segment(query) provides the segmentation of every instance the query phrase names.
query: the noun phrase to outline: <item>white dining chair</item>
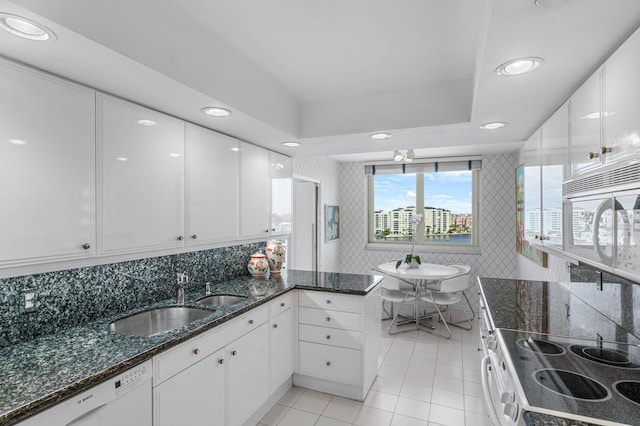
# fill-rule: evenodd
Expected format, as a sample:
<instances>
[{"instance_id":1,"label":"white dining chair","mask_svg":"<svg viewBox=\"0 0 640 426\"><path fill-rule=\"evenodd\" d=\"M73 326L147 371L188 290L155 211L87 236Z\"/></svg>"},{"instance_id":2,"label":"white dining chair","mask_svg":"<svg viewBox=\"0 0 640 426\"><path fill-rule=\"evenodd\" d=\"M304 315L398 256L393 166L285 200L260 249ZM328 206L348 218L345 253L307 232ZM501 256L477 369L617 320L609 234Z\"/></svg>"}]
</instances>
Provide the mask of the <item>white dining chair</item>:
<instances>
[{"instance_id":1,"label":"white dining chair","mask_svg":"<svg viewBox=\"0 0 640 426\"><path fill-rule=\"evenodd\" d=\"M471 270L471 266L466 264L450 264L446 266L449 266L458 269L459 272L456 276L469 274ZM473 305L470 302L466 292L469 288L470 286L462 293L466 301L472 315L473 316L475 316L475 310L473 309Z\"/></svg>"},{"instance_id":2,"label":"white dining chair","mask_svg":"<svg viewBox=\"0 0 640 426\"><path fill-rule=\"evenodd\" d=\"M398 330L398 317L400 316L402 309L407 302L414 303L416 299L413 291L407 290L385 288L383 285L381 293L382 300L391 302L391 311L392 315L391 322L387 330L388 334L392 335L401 333L402 331ZM394 303L399 304L397 311L393 316L393 307Z\"/></svg>"},{"instance_id":3,"label":"white dining chair","mask_svg":"<svg viewBox=\"0 0 640 426\"><path fill-rule=\"evenodd\" d=\"M433 333L447 339L451 339L451 331L448 325L453 325L469 331L472 327L472 322L473 314L469 315L462 302L464 295L464 291L468 289L470 285L468 273L456 276L441 281L439 290L429 289L426 294L422 295L420 299L426 303L434 306L439 316L447 331L447 335ZM452 322L451 313L451 307L456 304L460 305L463 313L466 318L466 321ZM444 317L441 307L447 307L449 311L449 323ZM469 326L462 325L466 322Z\"/></svg>"}]
</instances>

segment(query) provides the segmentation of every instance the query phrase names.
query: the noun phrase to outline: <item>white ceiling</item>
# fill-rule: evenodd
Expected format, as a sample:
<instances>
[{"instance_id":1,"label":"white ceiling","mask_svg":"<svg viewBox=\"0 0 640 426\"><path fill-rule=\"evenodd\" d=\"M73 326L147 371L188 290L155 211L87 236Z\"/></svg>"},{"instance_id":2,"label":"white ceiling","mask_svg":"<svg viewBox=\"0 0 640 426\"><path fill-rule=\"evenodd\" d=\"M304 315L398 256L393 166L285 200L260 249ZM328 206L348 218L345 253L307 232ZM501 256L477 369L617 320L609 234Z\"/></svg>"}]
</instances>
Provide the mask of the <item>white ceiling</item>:
<instances>
[{"instance_id":1,"label":"white ceiling","mask_svg":"<svg viewBox=\"0 0 640 426\"><path fill-rule=\"evenodd\" d=\"M0 0L0 12L16 13L47 25L58 35L54 43L39 43L0 33L0 54L291 156L328 155L341 161L389 160L393 149L415 149L418 157L513 152L640 24L640 0L543 0L540 8L531 0L325 0L320 2L293 0L109 0L23 0L11 2ZM501 77L494 72L499 64L524 55L544 58L544 66L529 75ZM224 119L203 116L201 107L220 104L234 111L231 117ZM490 121L508 121L508 127L493 131L481 131L478 125ZM372 141L368 135L381 129L395 135L387 141ZM299 148L286 148L280 144L287 139L302 142Z\"/></svg>"}]
</instances>

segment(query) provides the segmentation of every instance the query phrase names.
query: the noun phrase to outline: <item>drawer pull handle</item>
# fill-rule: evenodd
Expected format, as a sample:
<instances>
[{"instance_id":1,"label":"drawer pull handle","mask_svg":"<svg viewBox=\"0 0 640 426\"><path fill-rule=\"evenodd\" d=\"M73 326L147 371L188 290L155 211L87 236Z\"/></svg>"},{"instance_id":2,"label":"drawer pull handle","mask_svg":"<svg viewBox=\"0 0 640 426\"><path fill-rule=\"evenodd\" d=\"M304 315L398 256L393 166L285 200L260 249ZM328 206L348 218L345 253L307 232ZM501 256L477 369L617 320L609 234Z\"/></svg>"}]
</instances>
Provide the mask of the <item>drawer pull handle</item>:
<instances>
[{"instance_id":1,"label":"drawer pull handle","mask_svg":"<svg viewBox=\"0 0 640 426\"><path fill-rule=\"evenodd\" d=\"M224 364L224 359L219 359L218 362L220 365Z\"/></svg>"},{"instance_id":2,"label":"drawer pull handle","mask_svg":"<svg viewBox=\"0 0 640 426\"><path fill-rule=\"evenodd\" d=\"M247 322L252 325L254 322L254 321L255 320L251 319Z\"/></svg>"},{"instance_id":3,"label":"drawer pull handle","mask_svg":"<svg viewBox=\"0 0 640 426\"><path fill-rule=\"evenodd\" d=\"M237 354L237 352L238 351L235 350L231 351L231 355L234 356L238 355Z\"/></svg>"},{"instance_id":4,"label":"drawer pull handle","mask_svg":"<svg viewBox=\"0 0 640 426\"><path fill-rule=\"evenodd\" d=\"M326 321L328 322L332 319L330 317L326 317Z\"/></svg>"},{"instance_id":5,"label":"drawer pull handle","mask_svg":"<svg viewBox=\"0 0 640 426\"><path fill-rule=\"evenodd\" d=\"M285 305L285 302L283 302L279 305L282 307L286 306Z\"/></svg>"},{"instance_id":6,"label":"drawer pull handle","mask_svg":"<svg viewBox=\"0 0 640 426\"><path fill-rule=\"evenodd\" d=\"M326 302L327 304L331 304L331 300L329 299L327 299Z\"/></svg>"},{"instance_id":7,"label":"drawer pull handle","mask_svg":"<svg viewBox=\"0 0 640 426\"><path fill-rule=\"evenodd\" d=\"M275 324L274 323L273 328L277 328L278 326L279 325Z\"/></svg>"},{"instance_id":8,"label":"drawer pull handle","mask_svg":"<svg viewBox=\"0 0 640 426\"><path fill-rule=\"evenodd\" d=\"M329 336L328 334L326 337L327 340L330 340L331 338L330 334Z\"/></svg>"},{"instance_id":9,"label":"drawer pull handle","mask_svg":"<svg viewBox=\"0 0 640 426\"><path fill-rule=\"evenodd\" d=\"M331 362L327 361L326 364L326 366L330 366L331 364Z\"/></svg>"},{"instance_id":10,"label":"drawer pull handle","mask_svg":"<svg viewBox=\"0 0 640 426\"><path fill-rule=\"evenodd\" d=\"M195 355L199 355L200 351L199 348L195 348L193 351L193 352Z\"/></svg>"}]
</instances>

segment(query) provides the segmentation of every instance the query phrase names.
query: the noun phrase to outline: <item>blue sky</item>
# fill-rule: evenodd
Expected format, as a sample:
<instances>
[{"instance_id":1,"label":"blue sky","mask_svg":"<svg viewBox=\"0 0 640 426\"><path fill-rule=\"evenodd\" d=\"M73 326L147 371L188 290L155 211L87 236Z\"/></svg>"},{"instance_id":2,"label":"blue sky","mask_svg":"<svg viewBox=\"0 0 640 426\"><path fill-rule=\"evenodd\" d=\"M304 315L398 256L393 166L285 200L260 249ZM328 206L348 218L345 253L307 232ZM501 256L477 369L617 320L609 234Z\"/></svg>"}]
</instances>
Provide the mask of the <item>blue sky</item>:
<instances>
[{"instance_id":1,"label":"blue sky","mask_svg":"<svg viewBox=\"0 0 640 426\"><path fill-rule=\"evenodd\" d=\"M472 214L472 179L471 172L451 172L425 173L425 205L447 209L456 214ZM416 204L415 187L415 174L397 175L382 174L374 176L375 210L389 211L399 207L411 206Z\"/></svg>"}]
</instances>

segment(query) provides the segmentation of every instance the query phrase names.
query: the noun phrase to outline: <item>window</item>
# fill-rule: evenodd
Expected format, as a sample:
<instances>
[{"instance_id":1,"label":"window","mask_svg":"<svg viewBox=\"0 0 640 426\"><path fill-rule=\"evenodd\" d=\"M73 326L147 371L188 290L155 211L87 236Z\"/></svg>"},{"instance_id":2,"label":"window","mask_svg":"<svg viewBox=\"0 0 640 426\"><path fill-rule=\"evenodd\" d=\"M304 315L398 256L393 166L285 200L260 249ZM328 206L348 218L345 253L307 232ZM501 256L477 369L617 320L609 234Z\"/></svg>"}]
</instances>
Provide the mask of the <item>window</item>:
<instances>
[{"instance_id":1,"label":"window","mask_svg":"<svg viewBox=\"0 0 640 426\"><path fill-rule=\"evenodd\" d=\"M481 163L479 159L463 160L454 160L422 163L366 165L365 170L368 180L368 242L384 244L412 244L414 240L419 245L443 248L448 247L478 247L478 185ZM415 226L412 219L419 214L423 215L422 220Z\"/></svg>"}]
</instances>

